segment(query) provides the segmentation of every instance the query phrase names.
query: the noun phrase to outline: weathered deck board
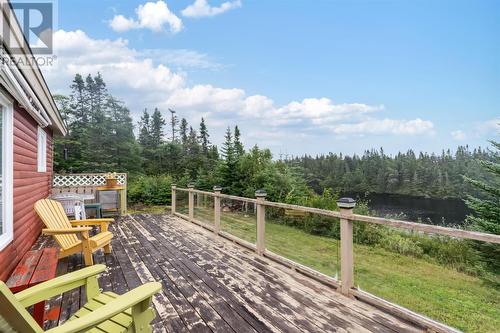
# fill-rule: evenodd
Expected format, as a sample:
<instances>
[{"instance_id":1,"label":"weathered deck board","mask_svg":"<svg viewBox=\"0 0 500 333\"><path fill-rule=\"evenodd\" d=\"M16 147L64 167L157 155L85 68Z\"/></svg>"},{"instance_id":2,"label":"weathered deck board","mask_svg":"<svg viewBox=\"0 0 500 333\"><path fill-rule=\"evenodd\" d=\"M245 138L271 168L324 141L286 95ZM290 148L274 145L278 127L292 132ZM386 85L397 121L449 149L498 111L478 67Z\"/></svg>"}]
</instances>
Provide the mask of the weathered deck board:
<instances>
[{"instance_id":1,"label":"weathered deck board","mask_svg":"<svg viewBox=\"0 0 500 333\"><path fill-rule=\"evenodd\" d=\"M360 332L418 332L422 330L359 301L347 298L324 285L219 237L195 225L176 217L168 216L133 215L121 218L109 227L114 234L112 254L106 256L101 252L94 254L94 262L106 264L109 269L98 279L102 288L121 294L148 281L156 280L163 283L163 291L154 297L153 304L158 314L153 323L154 332ZM48 302L51 319L46 321L45 328L54 327L68 319L85 300L85 291L78 289ZM81 268L83 263L80 254L59 261L58 275ZM54 246L49 237L41 237L35 247Z\"/></svg>"},{"instance_id":2,"label":"weathered deck board","mask_svg":"<svg viewBox=\"0 0 500 333\"><path fill-rule=\"evenodd\" d=\"M349 329L363 332L363 326L370 326L370 331L385 332L391 328L395 331L412 331L411 327L403 327L399 325L391 326L389 321L385 320L386 325L382 325L376 321L360 316L353 317L349 312L342 311L346 300L326 287L322 289L323 293L330 294L336 297L336 302L330 302L326 304L320 304L319 299L323 294L316 292L309 299L303 289L290 288L290 284L281 282L290 276L291 271L281 275L276 275L273 270L265 268L270 264L267 260L261 260L252 252L240 247L235 247L230 243L230 248L223 248L218 251L212 251L204 247L202 243L197 242L190 247L186 245L191 241L195 241L197 234L203 237L204 231L200 229L190 231L192 237L181 242L177 240L183 236L175 233L176 229L159 222L154 225L164 225L169 235L163 234L174 242L179 250L184 250L190 261L195 262L204 268L206 272L213 274L233 288L247 300L256 300L261 304L267 304L276 309L285 319L298 324L300 329L310 331L318 329L304 327L303 321L311 320L320 330L327 331ZM305 286L312 285L310 279L304 278ZM229 244L219 240L213 245ZM364 325L356 325L360 320ZM331 309L325 312L325 308ZM246 293L239 292L241 290Z\"/></svg>"}]
</instances>

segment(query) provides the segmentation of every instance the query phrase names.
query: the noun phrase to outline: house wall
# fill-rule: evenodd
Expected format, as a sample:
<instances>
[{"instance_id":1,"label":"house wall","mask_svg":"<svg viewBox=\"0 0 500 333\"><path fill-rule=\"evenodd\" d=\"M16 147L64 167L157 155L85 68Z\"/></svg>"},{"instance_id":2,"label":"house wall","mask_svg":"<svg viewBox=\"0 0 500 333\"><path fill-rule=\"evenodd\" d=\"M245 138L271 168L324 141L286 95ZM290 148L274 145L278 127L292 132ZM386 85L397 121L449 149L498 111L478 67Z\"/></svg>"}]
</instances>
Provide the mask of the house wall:
<instances>
[{"instance_id":1,"label":"house wall","mask_svg":"<svg viewBox=\"0 0 500 333\"><path fill-rule=\"evenodd\" d=\"M13 136L13 169L13 236L14 240L0 252L0 280L6 281L10 273L15 267L24 254L29 250L41 232L42 224L33 209L34 203L41 198L45 198L50 194L53 162L53 150L52 146L53 138L52 130L47 128L47 172L37 172L37 124L24 109L20 108L16 103L14 107Z\"/></svg>"}]
</instances>

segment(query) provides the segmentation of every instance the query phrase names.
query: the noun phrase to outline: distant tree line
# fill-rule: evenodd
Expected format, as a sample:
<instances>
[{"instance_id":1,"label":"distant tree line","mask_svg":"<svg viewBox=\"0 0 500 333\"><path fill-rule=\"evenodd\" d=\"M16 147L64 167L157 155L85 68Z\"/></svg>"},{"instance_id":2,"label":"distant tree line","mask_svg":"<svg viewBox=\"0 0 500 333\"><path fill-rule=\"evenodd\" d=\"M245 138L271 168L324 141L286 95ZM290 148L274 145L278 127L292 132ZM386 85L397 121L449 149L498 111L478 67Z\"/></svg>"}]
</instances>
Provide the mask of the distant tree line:
<instances>
[{"instance_id":1,"label":"distant tree line","mask_svg":"<svg viewBox=\"0 0 500 333\"><path fill-rule=\"evenodd\" d=\"M270 151L256 146L248 150L243 146L239 127L227 128L223 143L219 148L212 143L205 119L201 118L199 124L193 126L184 118L179 119L175 110L163 110L167 117L157 108L151 111L145 109L138 124L134 125L128 108L119 100L111 96L101 75L83 77L78 73L72 82L70 96L54 96L69 129L69 135L55 139L55 172L129 172L132 180L140 175L151 176L167 175L181 186L193 181L199 189L211 190L214 185L221 185L226 193L251 197L258 188L266 189L270 199L296 203L304 202L316 194L322 194L324 190L363 193L367 192L390 193L435 197L463 197L467 194L481 195L474 185L464 179L462 175L481 182L490 182L492 177L476 160L492 161L494 154L488 150L459 147L454 154L447 150L438 155L422 153L417 154L411 150L392 156L385 154L383 149L367 151L362 156L354 155L331 154L312 157L307 155L289 160L274 160Z\"/></svg>"},{"instance_id":2,"label":"distant tree line","mask_svg":"<svg viewBox=\"0 0 500 333\"><path fill-rule=\"evenodd\" d=\"M479 148L471 150L468 146L459 146L454 154L449 150L444 151L440 154L416 153L410 149L405 153L399 153L394 156L387 155L383 150L367 150L362 156L356 155L351 156L333 153L312 157L308 155L292 159L289 164L300 168L303 172L307 184L320 194L326 187L342 192L369 193L391 193L418 196L445 198L449 197L464 198L468 194L478 192L469 182L464 181L463 176L484 181L491 181L491 176L487 174L477 160L490 160L494 157L491 151Z\"/></svg>"}]
</instances>

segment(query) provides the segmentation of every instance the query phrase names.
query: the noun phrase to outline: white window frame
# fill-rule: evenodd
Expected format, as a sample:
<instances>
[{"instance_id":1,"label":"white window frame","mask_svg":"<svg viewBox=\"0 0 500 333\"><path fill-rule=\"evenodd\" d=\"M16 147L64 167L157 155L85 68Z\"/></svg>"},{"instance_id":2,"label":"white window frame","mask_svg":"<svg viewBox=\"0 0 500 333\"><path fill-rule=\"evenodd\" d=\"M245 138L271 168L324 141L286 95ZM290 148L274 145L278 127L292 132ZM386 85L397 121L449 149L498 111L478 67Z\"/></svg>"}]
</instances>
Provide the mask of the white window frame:
<instances>
[{"instance_id":1,"label":"white window frame","mask_svg":"<svg viewBox=\"0 0 500 333\"><path fill-rule=\"evenodd\" d=\"M46 172L47 170L47 134L43 128L39 126L38 125L37 142L37 171L40 172Z\"/></svg>"},{"instance_id":2,"label":"white window frame","mask_svg":"<svg viewBox=\"0 0 500 333\"><path fill-rule=\"evenodd\" d=\"M1 211L2 217L2 234L0 234L0 251L13 241L13 103L0 90L0 106L2 114L2 176L2 207Z\"/></svg>"}]
</instances>

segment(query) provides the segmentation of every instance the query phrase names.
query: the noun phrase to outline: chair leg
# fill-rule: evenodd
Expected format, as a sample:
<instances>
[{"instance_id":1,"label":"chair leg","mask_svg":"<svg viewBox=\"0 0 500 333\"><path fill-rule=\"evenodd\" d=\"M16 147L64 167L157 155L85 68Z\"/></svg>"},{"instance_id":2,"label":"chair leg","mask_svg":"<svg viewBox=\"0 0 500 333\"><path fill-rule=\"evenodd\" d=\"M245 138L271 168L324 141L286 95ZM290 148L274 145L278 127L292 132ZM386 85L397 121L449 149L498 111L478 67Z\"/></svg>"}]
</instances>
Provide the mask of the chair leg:
<instances>
[{"instance_id":1,"label":"chair leg","mask_svg":"<svg viewBox=\"0 0 500 333\"><path fill-rule=\"evenodd\" d=\"M85 266L92 266L93 264L93 259L92 252L90 251L83 251L84 259Z\"/></svg>"},{"instance_id":2,"label":"chair leg","mask_svg":"<svg viewBox=\"0 0 500 333\"><path fill-rule=\"evenodd\" d=\"M84 257L84 261L86 266L90 266L93 265L92 248L91 250L88 238L88 234L84 236L82 240L82 250Z\"/></svg>"},{"instance_id":3,"label":"chair leg","mask_svg":"<svg viewBox=\"0 0 500 333\"><path fill-rule=\"evenodd\" d=\"M110 254L112 249L112 248L111 244L108 244L104 246L104 253L106 254Z\"/></svg>"},{"instance_id":4,"label":"chair leg","mask_svg":"<svg viewBox=\"0 0 500 333\"><path fill-rule=\"evenodd\" d=\"M150 323L155 317L155 312L150 306L152 298L151 297L133 306L132 309L132 314L131 312L135 332L143 332L148 333L153 332Z\"/></svg>"}]
</instances>

